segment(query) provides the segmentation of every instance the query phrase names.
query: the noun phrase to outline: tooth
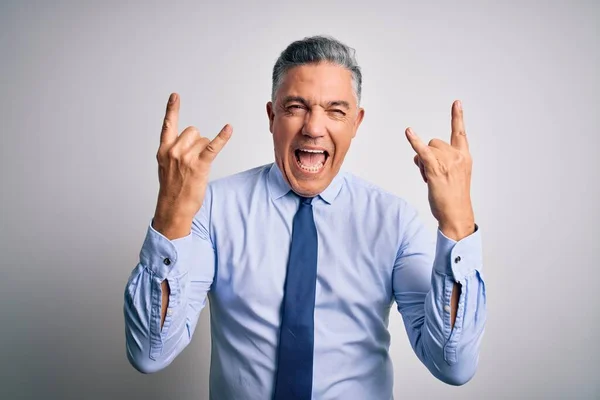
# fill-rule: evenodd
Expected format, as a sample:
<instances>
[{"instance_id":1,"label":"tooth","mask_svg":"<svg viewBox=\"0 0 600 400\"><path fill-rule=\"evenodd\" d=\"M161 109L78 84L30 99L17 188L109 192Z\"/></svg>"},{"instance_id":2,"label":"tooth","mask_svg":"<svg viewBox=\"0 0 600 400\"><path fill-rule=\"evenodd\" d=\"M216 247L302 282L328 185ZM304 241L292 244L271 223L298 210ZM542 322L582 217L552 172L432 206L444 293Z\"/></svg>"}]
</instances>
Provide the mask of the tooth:
<instances>
[{"instance_id":1,"label":"tooth","mask_svg":"<svg viewBox=\"0 0 600 400\"><path fill-rule=\"evenodd\" d=\"M303 169L310 172L316 172L322 168L324 164L322 163L320 163L314 166L307 166L298 161L298 165Z\"/></svg>"},{"instance_id":2,"label":"tooth","mask_svg":"<svg viewBox=\"0 0 600 400\"><path fill-rule=\"evenodd\" d=\"M324 151L322 150L318 150L304 149L300 149L300 151L312 153L324 153Z\"/></svg>"}]
</instances>

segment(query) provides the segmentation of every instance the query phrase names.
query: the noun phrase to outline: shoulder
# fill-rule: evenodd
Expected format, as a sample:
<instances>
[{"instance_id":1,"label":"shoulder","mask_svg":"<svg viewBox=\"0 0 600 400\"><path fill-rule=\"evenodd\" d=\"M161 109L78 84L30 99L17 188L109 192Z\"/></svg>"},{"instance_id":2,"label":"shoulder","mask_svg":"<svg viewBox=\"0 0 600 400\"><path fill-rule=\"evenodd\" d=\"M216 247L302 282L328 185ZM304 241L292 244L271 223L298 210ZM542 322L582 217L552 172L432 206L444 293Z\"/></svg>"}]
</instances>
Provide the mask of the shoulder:
<instances>
[{"instance_id":1,"label":"shoulder","mask_svg":"<svg viewBox=\"0 0 600 400\"><path fill-rule=\"evenodd\" d=\"M350 172L345 172L344 176L349 192L356 198L365 200L371 203L397 206L401 208L408 204L407 200L403 197L383 188L382 187L364 179Z\"/></svg>"},{"instance_id":2,"label":"shoulder","mask_svg":"<svg viewBox=\"0 0 600 400\"><path fill-rule=\"evenodd\" d=\"M197 215L205 222L213 219L215 213L226 213L235 210L239 210L257 190L262 191L266 185L266 177L270 169L271 164L266 164L233 174L216 179L210 180L206 188L202 207Z\"/></svg>"},{"instance_id":3,"label":"shoulder","mask_svg":"<svg viewBox=\"0 0 600 400\"><path fill-rule=\"evenodd\" d=\"M366 214L378 221L382 221L382 218L387 221L398 221L402 224L411 222L419 217L419 212L416 206L410 203L406 197L402 196L364 179L350 172L345 172L344 177L347 189L350 196L351 202L349 206L355 209L360 209L362 214Z\"/></svg>"},{"instance_id":4,"label":"shoulder","mask_svg":"<svg viewBox=\"0 0 600 400\"><path fill-rule=\"evenodd\" d=\"M272 164L267 164L256 167L230 175L209 181L208 188L212 193L221 192L228 192L233 191L239 194L243 193L245 189L255 188L258 183L266 177Z\"/></svg>"}]
</instances>

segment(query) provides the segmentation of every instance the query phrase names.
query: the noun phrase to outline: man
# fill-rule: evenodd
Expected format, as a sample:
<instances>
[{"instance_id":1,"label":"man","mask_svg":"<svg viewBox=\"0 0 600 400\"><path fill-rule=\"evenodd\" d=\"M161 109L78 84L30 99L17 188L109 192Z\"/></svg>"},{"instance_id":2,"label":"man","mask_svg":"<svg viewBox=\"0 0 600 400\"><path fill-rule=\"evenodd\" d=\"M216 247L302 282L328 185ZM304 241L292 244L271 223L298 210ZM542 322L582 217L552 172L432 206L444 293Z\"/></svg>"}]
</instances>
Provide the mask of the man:
<instances>
[{"instance_id":1,"label":"man","mask_svg":"<svg viewBox=\"0 0 600 400\"><path fill-rule=\"evenodd\" d=\"M140 261L132 273L125 289L125 316L127 357L135 368L147 374L168 366L190 341L207 297L210 301L212 346L210 382L210 399L392 399L393 372L389 353L388 315L394 300L402 316L413 350L434 376L449 384L462 385L474 375L486 317L485 285L481 274L481 241L470 201L471 160L459 101L453 102L450 144L434 138L427 146L408 128L405 135L416 153L415 162L428 186L431 209L439 224L435 246L414 209L406 201L339 169L365 114L360 106L361 74L351 48L329 37L312 37L292 43L281 54L274 67L272 98L266 107L274 143L275 162L208 183L211 164L233 133L227 124L211 142L191 126L178 135L179 96L172 94L168 103L158 153L160 188L156 210L140 253Z\"/></svg>"}]
</instances>

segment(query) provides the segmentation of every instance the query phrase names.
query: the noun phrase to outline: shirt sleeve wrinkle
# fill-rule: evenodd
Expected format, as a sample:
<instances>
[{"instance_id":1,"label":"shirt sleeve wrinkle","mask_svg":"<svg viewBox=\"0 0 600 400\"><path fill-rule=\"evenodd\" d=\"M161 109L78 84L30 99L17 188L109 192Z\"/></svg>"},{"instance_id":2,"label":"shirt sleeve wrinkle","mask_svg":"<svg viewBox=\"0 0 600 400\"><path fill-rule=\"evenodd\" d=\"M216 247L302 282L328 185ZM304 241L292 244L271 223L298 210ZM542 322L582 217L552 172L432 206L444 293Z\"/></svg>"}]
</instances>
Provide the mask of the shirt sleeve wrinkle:
<instances>
[{"instance_id":1,"label":"shirt sleeve wrinkle","mask_svg":"<svg viewBox=\"0 0 600 400\"><path fill-rule=\"evenodd\" d=\"M150 222L140 253L139 262L132 272L126 285L124 307L127 356L134 368L144 373L151 373L165 368L189 343L196 326L200 312L204 308L207 293L212 283L215 267L215 253L208 235L206 210L204 206L194 220L190 233L184 237L170 240L153 228ZM169 285L170 291L168 307L162 330L160 325L162 301L162 292L161 283L166 279Z\"/></svg>"},{"instance_id":2,"label":"shirt sleeve wrinkle","mask_svg":"<svg viewBox=\"0 0 600 400\"><path fill-rule=\"evenodd\" d=\"M449 384L460 385L471 379L476 370L479 353L479 346L484 330L486 318L485 284L482 276L481 233L477 224L475 232L459 241L455 241L447 237L438 229L435 246L413 207L406 202L401 213L400 228L404 233L394 267L392 280L398 309L402 315L411 345L418 357L434 376ZM455 322L453 328L451 322L451 298L455 282L460 283L461 291Z\"/></svg>"}]
</instances>

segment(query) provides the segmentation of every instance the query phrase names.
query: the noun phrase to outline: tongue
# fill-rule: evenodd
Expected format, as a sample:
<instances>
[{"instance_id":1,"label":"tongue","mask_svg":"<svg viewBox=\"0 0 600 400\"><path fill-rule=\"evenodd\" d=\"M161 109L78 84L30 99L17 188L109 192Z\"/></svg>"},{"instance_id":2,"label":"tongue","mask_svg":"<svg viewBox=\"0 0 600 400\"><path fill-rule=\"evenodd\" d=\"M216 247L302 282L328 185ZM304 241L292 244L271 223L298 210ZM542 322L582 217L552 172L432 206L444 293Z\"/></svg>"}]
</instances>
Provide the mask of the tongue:
<instances>
[{"instance_id":1,"label":"tongue","mask_svg":"<svg viewBox=\"0 0 600 400\"><path fill-rule=\"evenodd\" d=\"M325 162L325 154L323 153L310 153L302 151L299 151L299 158L302 164L308 166L314 166Z\"/></svg>"}]
</instances>

